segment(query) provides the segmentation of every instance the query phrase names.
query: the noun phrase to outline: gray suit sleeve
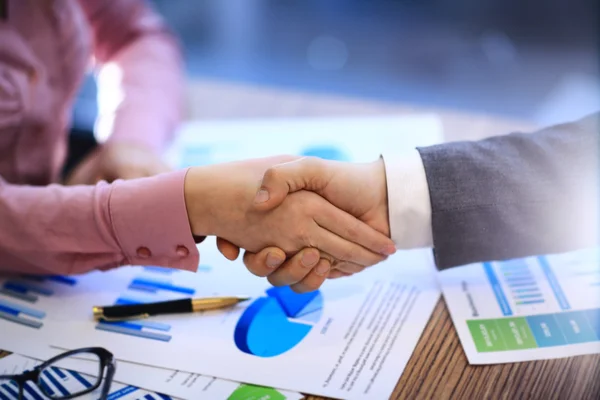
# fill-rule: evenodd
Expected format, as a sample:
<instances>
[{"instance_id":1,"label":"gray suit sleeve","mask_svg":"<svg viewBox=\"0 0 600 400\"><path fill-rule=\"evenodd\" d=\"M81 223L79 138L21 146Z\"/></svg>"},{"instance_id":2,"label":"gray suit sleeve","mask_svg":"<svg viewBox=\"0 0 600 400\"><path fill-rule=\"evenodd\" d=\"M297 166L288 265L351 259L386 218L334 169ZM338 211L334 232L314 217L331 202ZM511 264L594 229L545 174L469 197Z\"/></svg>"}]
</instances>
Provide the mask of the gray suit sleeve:
<instances>
[{"instance_id":1,"label":"gray suit sleeve","mask_svg":"<svg viewBox=\"0 0 600 400\"><path fill-rule=\"evenodd\" d=\"M418 149L423 161L428 183L432 210L432 227L436 264L441 269L476 262L498 260L569 251L598 244L598 178L599 114L594 114L576 122L554 126L534 133L515 133L473 142L454 142Z\"/></svg>"}]
</instances>

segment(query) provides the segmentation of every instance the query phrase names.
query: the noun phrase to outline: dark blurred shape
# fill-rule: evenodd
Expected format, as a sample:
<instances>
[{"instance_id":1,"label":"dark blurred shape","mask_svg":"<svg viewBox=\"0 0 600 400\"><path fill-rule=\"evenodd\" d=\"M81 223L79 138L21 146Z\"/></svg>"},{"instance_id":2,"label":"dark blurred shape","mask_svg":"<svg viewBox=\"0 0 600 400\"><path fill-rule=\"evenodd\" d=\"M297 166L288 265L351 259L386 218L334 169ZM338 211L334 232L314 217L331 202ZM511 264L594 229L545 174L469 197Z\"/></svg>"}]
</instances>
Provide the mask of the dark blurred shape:
<instances>
[{"instance_id":1,"label":"dark blurred shape","mask_svg":"<svg viewBox=\"0 0 600 400\"><path fill-rule=\"evenodd\" d=\"M600 1L594 0L452 0L148 0L164 17L183 42L188 71L191 77L213 78L401 102L430 107L447 107L465 111L484 112L519 118L532 118L557 86L570 88L570 76L599 78ZM87 122L92 104L83 102L76 111Z\"/></svg>"},{"instance_id":2,"label":"dark blurred shape","mask_svg":"<svg viewBox=\"0 0 600 400\"><path fill-rule=\"evenodd\" d=\"M506 0L502 1L476 0L301 0L151 0L183 40L190 75L376 98L380 99L495 113L528 118L556 83L570 73L598 75L598 30L599 2L587 0L559 1Z\"/></svg>"}]
</instances>

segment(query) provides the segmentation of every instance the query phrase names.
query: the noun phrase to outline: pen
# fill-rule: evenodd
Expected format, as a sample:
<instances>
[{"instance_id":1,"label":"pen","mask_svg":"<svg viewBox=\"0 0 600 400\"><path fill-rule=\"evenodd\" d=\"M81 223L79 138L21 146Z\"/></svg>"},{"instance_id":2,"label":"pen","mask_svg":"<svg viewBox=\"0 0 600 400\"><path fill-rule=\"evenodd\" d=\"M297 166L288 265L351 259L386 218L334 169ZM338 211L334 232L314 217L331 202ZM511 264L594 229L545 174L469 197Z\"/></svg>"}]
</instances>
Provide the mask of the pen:
<instances>
[{"instance_id":1,"label":"pen","mask_svg":"<svg viewBox=\"0 0 600 400\"><path fill-rule=\"evenodd\" d=\"M93 317L98 320L102 319L106 321L122 321L132 319L147 318L154 315L181 313L188 313L226 308L248 300L248 297L211 297L213 298L185 299L175 300L153 303L133 304L109 306L93 306Z\"/></svg>"}]
</instances>

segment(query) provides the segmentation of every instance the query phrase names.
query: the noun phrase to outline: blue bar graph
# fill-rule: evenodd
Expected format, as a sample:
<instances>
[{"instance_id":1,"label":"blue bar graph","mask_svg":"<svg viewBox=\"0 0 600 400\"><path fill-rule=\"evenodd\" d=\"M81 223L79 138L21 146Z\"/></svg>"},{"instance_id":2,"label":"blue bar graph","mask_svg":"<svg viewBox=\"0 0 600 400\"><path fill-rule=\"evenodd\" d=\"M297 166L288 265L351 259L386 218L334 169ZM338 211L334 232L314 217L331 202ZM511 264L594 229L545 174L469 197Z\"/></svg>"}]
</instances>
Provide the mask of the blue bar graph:
<instances>
[{"instance_id":1,"label":"blue bar graph","mask_svg":"<svg viewBox=\"0 0 600 400\"><path fill-rule=\"evenodd\" d=\"M71 376L72 376L87 389L91 388L94 385L91 383L80 374L78 372L70 370L67 370Z\"/></svg>"},{"instance_id":2,"label":"blue bar graph","mask_svg":"<svg viewBox=\"0 0 600 400\"><path fill-rule=\"evenodd\" d=\"M539 304L544 303L544 299L536 299L538 300L534 300L518 301L515 303L518 305L524 305Z\"/></svg>"},{"instance_id":3,"label":"blue bar graph","mask_svg":"<svg viewBox=\"0 0 600 400\"><path fill-rule=\"evenodd\" d=\"M155 293L161 290L166 291L183 294L189 295L193 295L195 293L195 289L187 287L179 286L173 284L168 280L159 280L154 278L140 277L134 279L129 286L129 290L136 290L151 293Z\"/></svg>"},{"instance_id":4,"label":"blue bar graph","mask_svg":"<svg viewBox=\"0 0 600 400\"><path fill-rule=\"evenodd\" d=\"M31 280L39 282L45 282L49 281L58 283L70 286L75 286L77 282L75 278L67 276L55 275L44 276L42 275L24 275L21 277Z\"/></svg>"},{"instance_id":5,"label":"blue bar graph","mask_svg":"<svg viewBox=\"0 0 600 400\"><path fill-rule=\"evenodd\" d=\"M101 321L96 325L96 329L116 333L125 334L138 337L163 341L170 341L172 336L161 332L167 332L171 330L171 325L155 321L139 320L134 321L111 322L105 321ZM122 296L115 301L115 305L127 305L138 304L146 302L142 300ZM148 331L147 329L150 329L154 331Z\"/></svg>"},{"instance_id":6,"label":"blue bar graph","mask_svg":"<svg viewBox=\"0 0 600 400\"><path fill-rule=\"evenodd\" d=\"M536 293L534 294L519 294L514 296L515 298L520 300L524 299L528 299L541 298L543 299L543 295L540 293Z\"/></svg>"},{"instance_id":7,"label":"blue bar graph","mask_svg":"<svg viewBox=\"0 0 600 400\"><path fill-rule=\"evenodd\" d=\"M569 303L560 285L558 280L554 274L546 257L542 256L537 257L539 264L547 279L549 284L553 291L555 295L557 301L562 310L567 310L571 308Z\"/></svg>"},{"instance_id":8,"label":"blue bar graph","mask_svg":"<svg viewBox=\"0 0 600 400\"><path fill-rule=\"evenodd\" d=\"M152 266L146 266L142 268L148 272L152 272L161 274L170 275L174 273L175 271L174 269Z\"/></svg>"},{"instance_id":9,"label":"blue bar graph","mask_svg":"<svg viewBox=\"0 0 600 400\"><path fill-rule=\"evenodd\" d=\"M24 389L24 392L28 394L30 399L37 400L45 400L38 392L36 387L34 386L29 382L27 384L23 385Z\"/></svg>"},{"instance_id":10,"label":"blue bar graph","mask_svg":"<svg viewBox=\"0 0 600 400\"><path fill-rule=\"evenodd\" d=\"M138 390L138 388L131 386L127 386L117 391L112 393L109 395L107 400L116 400L121 398L129 394Z\"/></svg>"},{"instance_id":11,"label":"blue bar graph","mask_svg":"<svg viewBox=\"0 0 600 400\"><path fill-rule=\"evenodd\" d=\"M13 400L19 398L18 392L18 388L14 386L7 384L2 384L1 386L0 384L0 389L12 396L13 397L5 397L9 400ZM11 383L13 383L12 380Z\"/></svg>"},{"instance_id":12,"label":"blue bar graph","mask_svg":"<svg viewBox=\"0 0 600 400\"><path fill-rule=\"evenodd\" d=\"M545 299L531 270L526 259L513 259L497 263L502 273L504 282L509 288L515 303L514 304L518 306L525 305L543 304Z\"/></svg>"},{"instance_id":13,"label":"blue bar graph","mask_svg":"<svg viewBox=\"0 0 600 400\"><path fill-rule=\"evenodd\" d=\"M70 394L68 390L47 370L46 370L41 374L43 374L43 378L41 379L46 379L64 396L66 396Z\"/></svg>"},{"instance_id":14,"label":"blue bar graph","mask_svg":"<svg viewBox=\"0 0 600 400\"><path fill-rule=\"evenodd\" d=\"M0 294L20 300L26 301L32 303L36 302L38 299L38 295L51 296L54 292L50 289L26 282L9 280L4 283L0 289Z\"/></svg>"},{"instance_id":15,"label":"blue bar graph","mask_svg":"<svg viewBox=\"0 0 600 400\"><path fill-rule=\"evenodd\" d=\"M508 316L512 315L512 311L502 287L491 264L486 262L482 265L487 276L503 315Z\"/></svg>"},{"instance_id":16,"label":"blue bar graph","mask_svg":"<svg viewBox=\"0 0 600 400\"><path fill-rule=\"evenodd\" d=\"M6 300L0 299L0 318L26 326L38 329L44 325L41 321L46 316L45 312L10 302ZM30 318L24 318L23 316L32 317Z\"/></svg>"}]
</instances>

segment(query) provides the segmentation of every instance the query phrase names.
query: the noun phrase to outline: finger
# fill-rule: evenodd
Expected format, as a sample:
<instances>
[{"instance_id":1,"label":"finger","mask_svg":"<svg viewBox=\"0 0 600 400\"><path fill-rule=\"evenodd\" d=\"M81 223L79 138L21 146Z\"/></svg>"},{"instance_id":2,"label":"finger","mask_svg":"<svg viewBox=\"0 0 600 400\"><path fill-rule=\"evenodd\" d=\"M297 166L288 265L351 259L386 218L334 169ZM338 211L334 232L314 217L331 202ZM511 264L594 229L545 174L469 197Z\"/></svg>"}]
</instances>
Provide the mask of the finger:
<instances>
[{"instance_id":1,"label":"finger","mask_svg":"<svg viewBox=\"0 0 600 400\"><path fill-rule=\"evenodd\" d=\"M239 247L224 239L217 237L217 247L223 256L232 261L236 260L238 258L240 251Z\"/></svg>"},{"instance_id":2,"label":"finger","mask_svg":"<svg viewBox=\"0 0 600 400\"><path fill-rule=\"evenodd\" d=\"M245 265L250 272L257 276L263 277L270 276L286 259L286 255L284 251L275 247L271 247L262 250L258 253L254 253L246 251L244 254L243 259Z\"/></svg>"},{"instance_id":3,"label":"finger","mask_svg":"<svg viewBox=\"0 0 600 400\"><path fill-rule=\"evenodd\" d=\"M365 266L370 266L378 263L384 260L386 256L372 252L357 244L340 237L326 229L319 227L318 231L315 235L316 242L315 246L321 250L330 254L336 259L342 262L346 261Z\"/></svg>"},{"instance_id":4,"label":"finger","mask_svg":"<svg viewBox=\"0 0 600 400\"><path fill-rule=\"evenodd\" d=\"M281 266L268 277L268 281L275 286L282 286L291 285L299 282L307 276L318 263L320 259L320 254L318 249L312 248L304 248Z\"/></svg>"},{"instance_id":5,"label":"finger","mask_svg":"<svg viewBox=\"0 0 600 400\"><path fill-rule=\"evenodd\" d=\"M291 285L291 289L298 293L302 293L311 292L316 290L321 287L321 286L327 278L329 273L331 269L331 265L328 259L321 258L316 266L310 272L307 276L299 282L295 284Z\"/></svg>"},{"instance_id":6,"label":"finger","mask_svg":"<svg viewBox=\"0 0 600 400\"><path fill-rule=\"evenodd\" d=\"M340 262L338 263L334 263L333 268L335 270L337 270L348 274L352 274L361 272L368 267L349 262Z\"/></svg>"},{"instance_id":7,"label":"finger","mask_svg":"<svg viewBox=\"0 0 600 400\"><path fill-rule=\"evenodd\" d=\"M336 260L333 256L325 252L321 251L320 254L321 258L327 259L331 266L331 272L335 271L339 271L349 275L360 272L367 268L367 267L353 263Z\"/></svg>"},{"instance_id":8,"label":"finger","mask_svg":"<svg viewBox=\"0 0 600 400\"><path fill-rule=\"evenodd\" d=\"M395 253L395 244L389 237L371 227L350 214L335 207L323 199L322 204L319 208L315 216L315 221L322 227L342 238L354 243L358 244L367 249L380 255L389 255Z\"/></svg>"},{"instance_id":9,"label":"finger","mask_svg":"<svg viewBox=\"0 0 600 400\"><path fill-rule=\"evenodd\" d=\"M315 157L307 157L274 166L266 171L256 196L254 205L257 210L270 210L281 204L288 194L303 189L317 192L325 188L330 179L332 172L325 161Z\"/></svg>"},{"instance_id":10,"label":"finger","mask_svg":"<svg viewBox=\"0 0 600 400\"><path fill-rule=\"evenodd\" d=\"M346 273L339 270L332 270L329 272L328 279L337 279L343 277L347 277L352 276L352 274Z\"/></svg>"}]
</instances>

